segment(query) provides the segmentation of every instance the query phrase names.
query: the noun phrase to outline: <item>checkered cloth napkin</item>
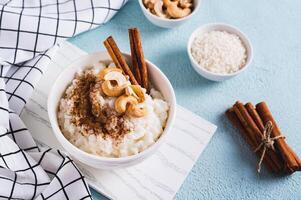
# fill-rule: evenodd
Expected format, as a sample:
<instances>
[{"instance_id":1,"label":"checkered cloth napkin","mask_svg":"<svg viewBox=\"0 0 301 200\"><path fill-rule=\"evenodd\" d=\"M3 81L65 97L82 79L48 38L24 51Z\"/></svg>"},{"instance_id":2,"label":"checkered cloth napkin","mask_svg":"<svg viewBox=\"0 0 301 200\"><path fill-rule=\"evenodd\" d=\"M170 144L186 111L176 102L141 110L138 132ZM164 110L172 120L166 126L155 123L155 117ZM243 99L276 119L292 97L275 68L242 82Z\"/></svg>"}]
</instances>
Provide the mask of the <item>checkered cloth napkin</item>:
<instances>
[{"instance_id":1,"label":"checkered cloth napkin","mask_svg":"<svg viewBox=\"0 0 301 200\"><path fill-rule=\"evenodd\" d=\"M91 199L90 191L81 173L69 157L60 151L37 146L31 135L20 119L19 115L31 94L36 84L43 74L56 49L54 45L60 41L103 24L110 20L117 11L125 4L127 0L11 0L0 0L0 199Z\"/></svg>"}]
</instances>

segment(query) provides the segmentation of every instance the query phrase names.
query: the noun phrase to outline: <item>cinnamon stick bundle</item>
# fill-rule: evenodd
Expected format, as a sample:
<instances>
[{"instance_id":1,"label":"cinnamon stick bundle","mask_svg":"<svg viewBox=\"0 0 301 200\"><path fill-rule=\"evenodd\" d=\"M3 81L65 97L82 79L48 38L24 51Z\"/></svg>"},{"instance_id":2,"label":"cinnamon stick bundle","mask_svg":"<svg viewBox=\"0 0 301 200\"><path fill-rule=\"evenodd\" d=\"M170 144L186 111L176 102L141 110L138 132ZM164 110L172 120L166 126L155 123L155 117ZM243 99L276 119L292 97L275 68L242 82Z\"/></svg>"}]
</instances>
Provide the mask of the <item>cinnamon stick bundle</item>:
<instances>
[{"instance_id":1,"label":"cinnamon stick bundle","mask_svg":"<svg viewBox=\"0 0 301 200\"><path fill-rule=\"evenodd\" d=\"M226 111L226 115L235 127L239 129L240 133L242 134L246 141L253 150L257 150L256 153L262 160L263 164L272 172L277 173L292 173L296 171L301 170L301 162L297 155L296 155L286 143L280 131L267 106L264 102L260 103L255 108L250 102L245 105L238 101L231 108ZM270 133L270 138L266 138L266 124L269 122L273 123L273 127ZM258 166L258 171L260 171L261 159Z\"/></svg>"}]
</instances>

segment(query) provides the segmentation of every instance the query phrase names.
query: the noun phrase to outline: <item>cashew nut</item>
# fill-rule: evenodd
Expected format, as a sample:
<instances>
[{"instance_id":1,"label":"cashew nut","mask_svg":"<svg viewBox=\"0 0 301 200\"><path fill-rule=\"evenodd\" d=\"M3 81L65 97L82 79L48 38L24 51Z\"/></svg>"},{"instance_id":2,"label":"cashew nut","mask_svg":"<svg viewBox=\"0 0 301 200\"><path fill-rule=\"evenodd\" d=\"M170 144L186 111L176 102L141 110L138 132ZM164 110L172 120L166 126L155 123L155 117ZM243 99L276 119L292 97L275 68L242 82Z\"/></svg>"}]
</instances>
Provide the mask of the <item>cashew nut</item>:
<instances>
[{"instance_id":1,"label":"cashew nut","mask_svg":"<svg viewBox=\"0 0 301 200\"><path fill-rule=\"evenodd\" d=\"M120 86L115 84L114 86L114 81L110 80L107 80L103 82L101 86L102 88L103 93L108 96L112 97L116 97L121 95L124 91L124 89L126 86L127 85L122 85Z\"/></svg>"},{"instance_id":2,"label":"cashew nut","mask_svg":"<svg viewBox=\"0 0 301 200\"><path fill-rule=\"evenodd\" d=\"M156 1L153 8L154 14L160 17L167 18L167 17L163 10L163 2L161 1Z\"/></svg>"},{"instance_id":3,"label":"cashew nut","mask_svg":"<svg viewBox=\"0 0 301 200\"><path fill-rule=\"evenodd\" d=\"M131 104L128 108L126 112L127 115L134 117L142 117L146 115L147 111L147 108L146 110L145 106L137 104Z\"/></svg>"},{"instance_id":4,"label":"cashew nut","mask_svg":"<svg viewBox=\"0 0 301 200\"><path fill-rule=\"evenodd\" d=\"M105 81L101 84L103 92L108 96L111 96L116 97L114 96L119 96L123 93L124 89L129 83L126 77L122 74L120 69L116 68L106 68L99 73L99 78Z\"/></svg>"},{"instance_id":5,"label":"cashew nut","mask_svg":"<svg viewBox=\"0 0 301 200\"><path fill-rule=\"evenodd\" d=\"M115 71L108 73L104 76L104 80L112 80L117 82L117 85L121 86L122 85L129 83L128 81L127 83L127 78L121 73L116 71L114 72Z\"/></svg>"},{"instance_id":6,"label":"cashew nut","mask_svg":"<svg viewBox=\"0 0 301 200\"><path fill-rule=\"evenodd\" d=\"M185 8L192 8L193 4L192 5L192 0L179 0L179 3L180 7Z\"/></svg>"},{"instance_id":7,"label":"cashew nut","mask_svg":"<svg viewBox=\"0 0 301 200\"><path fill-rule=\"evenodd\" d=\"M100 71L98 75L98 76L101 80L105 80L105 77L108 73L113 72L117 72L122 73L122 70L118 68L114 67L108 67L110 68L106 68Z\"/></svg>"},{"instance_id":8,"label":"cashew nut","mask_svg":"<svg viewBox=\"0 0 301 200\"><path fill-rule=\"evenodd\" d=\"M178 1L164 0L163 1L163 2L166 7L166 12L173 18L182 18L190 14L191 13L191 9L189 8L182 8L178 6Z\"/></svg>"},{"instance_id":9,"label":"cashew nut","mask_svg":"<svg viewBox=\"0 0 301 200\"><path fill-rule=\"evenodd\" d=\"M152 10L154 9L154 4L158 1L160 0L143 0L144 5L149 9Z\"/></svg>"},{"instance_id":10,"label":"cashew nut","mask_svg":"<svg viewBox=\"0 0 301 200\"><path fill-rule=\"evenodd\" d=\"M129 96L123 95L119 97L115 100L115 110L119 113L125 113L127 109L127 107L131 105L135 105L139 103L138 102L136 98L132 96Z\"/></svg>"},{"instance_id":11,"label":"cashew nut","mask_svg":"<svg viewBox=\"0 0 301 200\"><path fill-rule=\"evenodd\" d=\"M138 101L140 103L144 101L145 99L145 93L146 91L141 86L137 85L129 85L129 86L125 88L125 93L127 96L131 96L135 97Z\"/></svg>"}]
</instances>

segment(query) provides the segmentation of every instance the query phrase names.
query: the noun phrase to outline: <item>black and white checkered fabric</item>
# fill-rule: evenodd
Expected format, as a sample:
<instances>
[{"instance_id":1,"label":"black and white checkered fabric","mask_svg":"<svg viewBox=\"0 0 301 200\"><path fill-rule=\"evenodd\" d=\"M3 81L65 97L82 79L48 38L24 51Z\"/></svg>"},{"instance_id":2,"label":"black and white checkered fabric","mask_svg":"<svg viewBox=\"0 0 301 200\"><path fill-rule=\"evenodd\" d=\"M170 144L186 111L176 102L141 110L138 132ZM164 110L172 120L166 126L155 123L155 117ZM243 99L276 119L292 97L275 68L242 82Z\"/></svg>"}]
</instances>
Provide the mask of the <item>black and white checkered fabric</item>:
<instances>
[{"instance_id":1,"label":"black and white checkered fabric","mask_svg":"<svg viewBox=\"0 0 301 200\"><path fill-rule=\"evenodd\" d=\"M119 9L125 4L127 0L0 0L0 199L91 199L90 191L81 173L71 159L62 152L47 148L37 146L31 135L19 117L22 110L38 81L41 77L56 50L55 44L65 39L103 24L110 20Z\"/></svg>"}]
</instances>

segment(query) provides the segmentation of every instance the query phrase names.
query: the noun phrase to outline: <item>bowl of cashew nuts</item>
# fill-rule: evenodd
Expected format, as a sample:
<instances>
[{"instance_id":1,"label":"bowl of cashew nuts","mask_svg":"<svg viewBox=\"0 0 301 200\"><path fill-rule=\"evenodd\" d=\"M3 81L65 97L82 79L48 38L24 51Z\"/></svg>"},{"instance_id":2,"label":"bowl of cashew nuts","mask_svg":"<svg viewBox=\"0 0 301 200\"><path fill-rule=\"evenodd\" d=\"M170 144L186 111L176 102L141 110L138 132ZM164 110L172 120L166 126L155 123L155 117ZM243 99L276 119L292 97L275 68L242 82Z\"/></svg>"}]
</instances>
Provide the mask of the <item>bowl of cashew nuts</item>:
<instances>
[{"instance_id":1,"label":"bowl of cashew nuts","mask_svg":"<svg viewBox=\"0 0 301 200\"><path fill-rule=\"evenodd\" d=\"M189 19L199 10L201 2L201 0L139 0L139 3L142 10L146 18L152 23L157 26L164 28L173 28L180 25L184 23Z\"/></svg>"}]
</instances>

